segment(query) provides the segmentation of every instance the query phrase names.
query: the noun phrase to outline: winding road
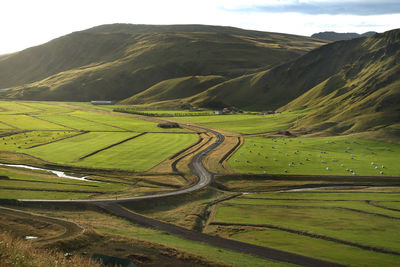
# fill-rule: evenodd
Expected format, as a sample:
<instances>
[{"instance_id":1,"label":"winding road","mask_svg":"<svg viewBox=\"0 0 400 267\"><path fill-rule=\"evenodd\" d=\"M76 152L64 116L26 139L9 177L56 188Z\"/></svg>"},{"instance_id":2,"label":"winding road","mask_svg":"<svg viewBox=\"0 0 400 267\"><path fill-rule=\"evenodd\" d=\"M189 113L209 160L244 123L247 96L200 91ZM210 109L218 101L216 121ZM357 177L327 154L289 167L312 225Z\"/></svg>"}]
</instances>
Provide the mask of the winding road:
<instances>
[{"instance_id":1,"label":"winding road","mask_svg":"<svg viewBox=\"0 0 400 267\"><path fill-rule=\"evenodd\" d=\"M224 140L224 136L218 132L207 128L191 125L188 126L204 130L216 136L216 141L195 155L192 159L189 165L190 170L198 177L197 182L190 187L179 190L158 194L115 199L71 200L46 200L24 199L18 201L25 203L39 203L43 204L56 203L90 203L100 208L106 212L125 219L135 224L145 227L160 230L176 236L190 240L205 243L217 247L243 253L254 255L263 258L303 266L343 266L334 263L270 248L250 244L230 239L209 235L199 232L194 231L172 224L153 219L133 212L125 208L122 204L135 201L142 200L160 198L185 194L197 191L207 186L212 182L213 174L206 169L202 162L204 157L221 144Z\"/></svg>"}]
</instances>

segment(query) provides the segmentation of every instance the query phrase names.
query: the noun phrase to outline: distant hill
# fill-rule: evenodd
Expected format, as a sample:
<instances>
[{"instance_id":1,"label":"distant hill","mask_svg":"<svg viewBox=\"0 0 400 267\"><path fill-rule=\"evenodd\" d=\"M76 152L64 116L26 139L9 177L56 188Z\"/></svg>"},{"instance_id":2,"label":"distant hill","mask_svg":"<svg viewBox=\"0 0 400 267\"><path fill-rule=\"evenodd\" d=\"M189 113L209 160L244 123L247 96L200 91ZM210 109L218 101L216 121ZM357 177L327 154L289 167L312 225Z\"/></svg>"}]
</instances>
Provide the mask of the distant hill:
<instances>
[{"instance_id":1,"label":"distant hill","mask_svg":"<svg viewBox=\"0 0 400 267\"><path fill-rule=\"evenodd\" d=\"M0 58L0 89L9 89L2 97L36 100L87 101L95 99L121 100L137 94L163 81L190 76L220 76L224 79L231 79L247 73L254 73L292 60L325 43L324 41L302 36L243 30L239 28L198 25L170 25L164 26L148 25L113 24L95 27L87 30L66 35L42 45L9 55ZM164 98L170 99L164 94Z\"/></svg>"},{"instance_id":2,"label":"distant hill","mask_svg":"<svg viewBox=\"0 0 400 267\"><path fill-rule=\"evenodd\" d=\"M354 33L339 33L331 31L326 31L324 32L316 33L311 36L312 38L316 38L324 40L335 41L349 40L357 38L365 37L369 37L377 33L377 32L370 31L362 34Z\"/></svg>"},{"instance_id":3,"label":"distant hill","mask_svg":"<svg viewBox=\"0 0 400 267\"><path fill-rule=\"evenodd\" d=\"M196 95L183 99L172 101L173 105L183 105L189 103L199 106L218 107L233 105L245 108L268 109L277 108L281 111L287 111L301 109L306 109L310 112L296 123L296 127L298 131L305 133L321 133L330 134L355 133L368 131L383 132L400 137L400 30L394 30L381 34L377 34L368 38L336 42L320 47L293 61L265 71L242 76L222 82ZM167 107L168 102L156 103Z\"/></svg>"}]
</instances>

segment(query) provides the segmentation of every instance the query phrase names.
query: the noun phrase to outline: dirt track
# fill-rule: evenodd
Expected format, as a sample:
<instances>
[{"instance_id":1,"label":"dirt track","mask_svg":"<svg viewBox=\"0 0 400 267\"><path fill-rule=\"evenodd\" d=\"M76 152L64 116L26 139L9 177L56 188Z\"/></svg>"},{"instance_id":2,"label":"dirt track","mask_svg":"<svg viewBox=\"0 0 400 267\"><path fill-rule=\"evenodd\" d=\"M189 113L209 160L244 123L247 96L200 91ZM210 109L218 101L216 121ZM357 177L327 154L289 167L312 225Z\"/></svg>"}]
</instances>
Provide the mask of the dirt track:
<instances>
[{"instance_id":1,"label":"dirt track","mask_svg":"<svg viewBox=\"0 0 400 267\"><path fill-rule=\"evenodd\" d=\"M58 240L62 240L80 235L86 230L81 226L76 223L64 220L54 218L42 215L35 214L15 209L8 208L4 207L0 207L0 211L3 217L4 216L8 215L6 214L17 215L20 217L30 218L31 219L44 222L51 224L55 224L60 226L65 229L63 233L59 235L53 237L42 239L38 239L38 242L43 243L53 242Z\"/></svg>"}]
</instances>

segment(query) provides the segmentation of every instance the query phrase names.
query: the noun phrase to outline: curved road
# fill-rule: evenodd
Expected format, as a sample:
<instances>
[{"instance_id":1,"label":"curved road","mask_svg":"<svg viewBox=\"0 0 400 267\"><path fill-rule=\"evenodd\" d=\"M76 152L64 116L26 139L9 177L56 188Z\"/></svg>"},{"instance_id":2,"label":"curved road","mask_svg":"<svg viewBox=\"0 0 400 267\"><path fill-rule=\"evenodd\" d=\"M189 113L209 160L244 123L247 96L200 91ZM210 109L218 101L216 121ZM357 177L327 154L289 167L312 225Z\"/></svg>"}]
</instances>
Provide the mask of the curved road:
<instances>
[{"instance_id":1,"label":"curved road","mask_svg":"<svg viewBox=\"0 0 400 267\"><path fill-rule=\"evenodd\" d=\"M184 194L193 192L201 189L205 187L210 184L213 178L213 174L206 169L202 163L204 157L218 146L224 141L224 136L216 131L209 129L197 126L189 125L192 127L198 128L209 132L216 135L217 139L215 142L199 153L195 155L189 165L190 170L198 177L197 183L190 187L174 191L153 195L138 196L134 197L122 198L114 199L116 198L102 199L74 200L48 200L26 199L19 199L19 201L29 203L29 202L52 203L56 202L59 203L120 203L133 201L137 200L141 200L159 198Z\"/></svg>"},{"instance_id":2,"label":"curved road","mask_svg":"<svg viewBox=\"0 0 400 267\"><path fill-rule=\"evenodd\" d=\"M159 194L116 199L75 200L32 200L24 199L19 201L26 203L91 203L107 212L125 219L135 224L145 227L160 230L176 236L191 240L208 244L217 247L243 253L254 255L259 257L302 266L316 266L337 267L341 265L330 262L283 251L224 238L217 236L213 236L183 228L176 225L149 218L133 212L118 204L139 200L152 199L179 195L193 192L201 189L210 184L213 178L213 174L206 169L202 162L204 157L218 146L224 141L224 136L213 130L198 126L188 125L189 126L198 128L214 134L217 138L215 142L194 156L189 165L190 170L198 177L197 183L188 188Z\"/></svg>"}]
</instances>

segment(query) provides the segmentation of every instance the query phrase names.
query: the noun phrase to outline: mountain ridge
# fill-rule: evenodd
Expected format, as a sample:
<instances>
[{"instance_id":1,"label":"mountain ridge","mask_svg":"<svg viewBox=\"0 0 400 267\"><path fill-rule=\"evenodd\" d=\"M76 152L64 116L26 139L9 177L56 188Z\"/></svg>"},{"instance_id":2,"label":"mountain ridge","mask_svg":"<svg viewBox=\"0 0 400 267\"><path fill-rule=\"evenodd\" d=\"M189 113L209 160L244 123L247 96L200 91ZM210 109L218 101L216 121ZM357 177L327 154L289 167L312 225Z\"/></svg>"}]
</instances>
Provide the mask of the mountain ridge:
<instances>
[{"instance_id":1,"label":"mountain ridge","mask_svg":"<svg viewBox=\"0 0 400 267\"><path fill-rule=\"evenodd\" d=\"M0 61L0 89L8 89L7 97L20 99L41 100L88 101L94 99L122 100L140 92L164 80L188 76L198 76L217 75L230 78L272 67L302 55L326 42L311 38L292 35L243 30L231 27L196 25L148 25L112 24L96 27L57 38L43 45L23 50Z\"/></svg>"},{"instance_id":2,"label":"mountain ridge","mask_svg":"<svg viewBox=\"0 0 400 267\"><path fill-rule=\"evenodd\" d=\"M312 38L316 38L324 40L335 41L349 40L357 38L368 37L373 36L371 35L377 34L377 32L371 31L366 32L362 34L354 33L356 32L340 33L332 31L324 31L326 32L322 32L316 33L311 35Z\"/></svg>"}]
</instances>

